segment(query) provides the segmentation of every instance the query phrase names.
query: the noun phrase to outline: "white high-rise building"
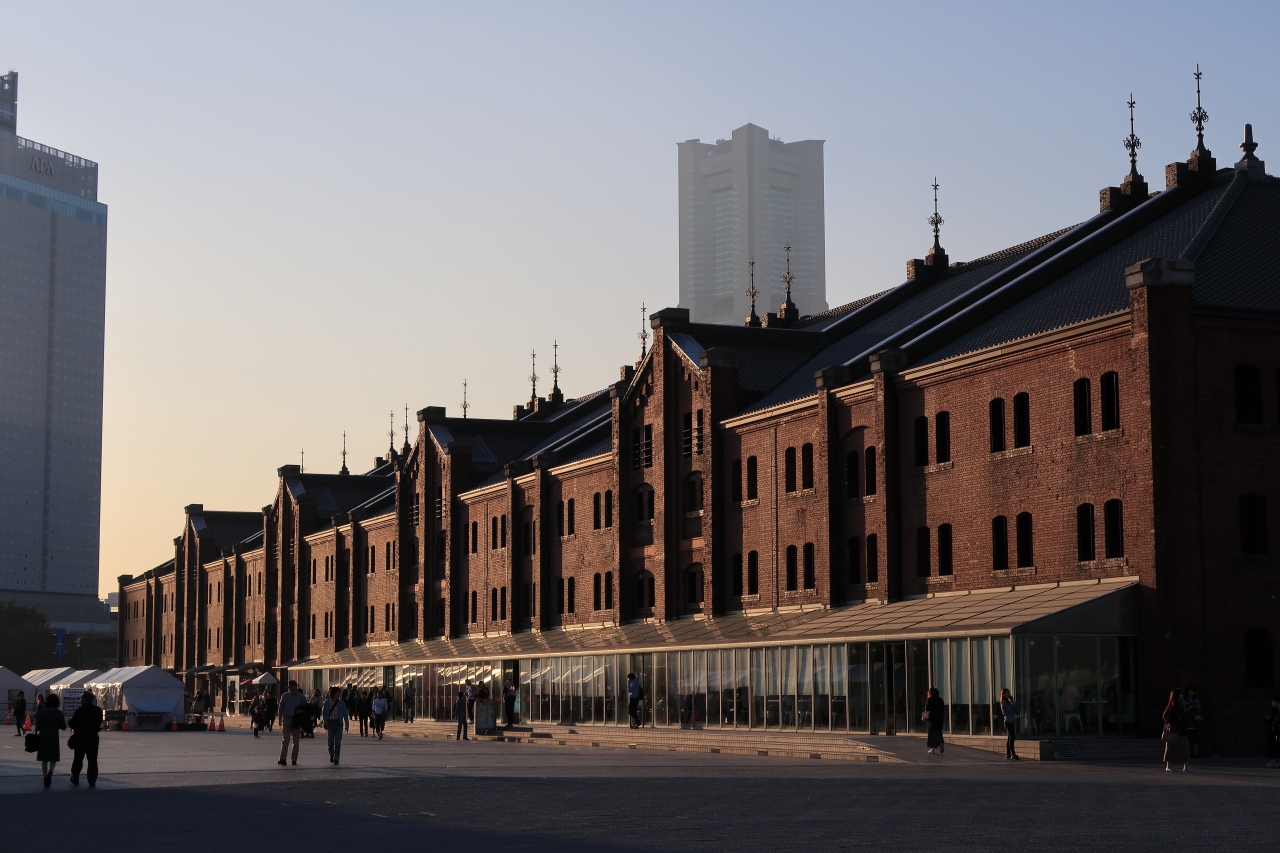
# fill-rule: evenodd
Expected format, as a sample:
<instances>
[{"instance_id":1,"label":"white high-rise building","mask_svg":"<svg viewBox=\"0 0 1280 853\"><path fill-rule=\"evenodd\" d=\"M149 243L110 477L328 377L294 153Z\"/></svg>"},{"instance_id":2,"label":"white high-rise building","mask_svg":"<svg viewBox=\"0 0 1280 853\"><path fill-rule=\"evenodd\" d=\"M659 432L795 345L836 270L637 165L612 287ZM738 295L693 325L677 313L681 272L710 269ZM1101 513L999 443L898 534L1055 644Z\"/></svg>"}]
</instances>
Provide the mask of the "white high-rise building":
<instances>
[{"instance_id":1,"label":"white high-rise building","mask_svg":"<svg viewBox=\"0 0 1280 853\"><path fill-rule=\"evenodd\" d=\"M38 607L52 621L65 624L104 621L98 599L103 367L107 207L97 201L98 164L16 135L18 74L0 75L0 598Z\"/></svg>"},{"instance_id":2,"label":"white high-rise building","mask_svg":"<svg viewBox=\"0 0 1280 853\"><path fill-rule=\"evenodd\" d=\"M732 138L707 145L695 139L679 143L680 307L689 309L694 322L742 324L749 314L749 262L754 260L758 312L776 311L784 298L783 276L786 263L784 247L791 246L792 298L802 315L826 311L823 140L809 140L787 143L769 137L767 130L749 123L732 132Z\"/></svg>"}]
</instances>

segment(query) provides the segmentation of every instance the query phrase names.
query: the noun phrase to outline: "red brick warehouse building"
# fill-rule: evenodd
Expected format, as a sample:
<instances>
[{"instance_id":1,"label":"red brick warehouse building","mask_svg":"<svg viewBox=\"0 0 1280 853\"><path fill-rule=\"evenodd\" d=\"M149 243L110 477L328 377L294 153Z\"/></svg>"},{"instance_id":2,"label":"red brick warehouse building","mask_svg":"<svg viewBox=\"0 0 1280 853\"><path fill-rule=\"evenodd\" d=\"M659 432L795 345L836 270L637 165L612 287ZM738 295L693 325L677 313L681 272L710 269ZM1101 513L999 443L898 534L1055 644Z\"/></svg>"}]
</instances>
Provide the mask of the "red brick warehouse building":
<instances>
[{"instance_id":1,"label":"red brick warehouse building","mask_svg":"<svg viewBox=\"0 0 1280 853\"><path fill-rule=\"evenodd\" d=\"M810 317L790 302L739 327L693 324L681 308L652 315L652 345L606 389L574 399L534 395L507 421L449 416L436 406L418 412L418 435L362 473L312 474L284 465L274 500L259 512L211 513L190 505L171 562L120 582L120 664L159 664L216 693L233 712L249 677L267 670L305 683L415 684L419 714L448 717L453 688L465 677L517 682L524 720L609 725L626 723L625 673L640 673L653 725L887 733L915 731L927 686L941 688L952 734L1000 734L994 703L1002 686L1015 690L1024 734L1153 735L1170 685L1196 684L1211 711L1216 749L1260 749L1260 715L1275 686L1280 577L1274 534L1280 524L1280 181L1267 176L1248 135L1239 163L1220 170L1204 146L1166 169L1166 189L1152 193L1135 167L1088 221L969 262L951 263L937 238L926 259L909 261L906 282L869 298Z\"/></svg>"}]
</instances>

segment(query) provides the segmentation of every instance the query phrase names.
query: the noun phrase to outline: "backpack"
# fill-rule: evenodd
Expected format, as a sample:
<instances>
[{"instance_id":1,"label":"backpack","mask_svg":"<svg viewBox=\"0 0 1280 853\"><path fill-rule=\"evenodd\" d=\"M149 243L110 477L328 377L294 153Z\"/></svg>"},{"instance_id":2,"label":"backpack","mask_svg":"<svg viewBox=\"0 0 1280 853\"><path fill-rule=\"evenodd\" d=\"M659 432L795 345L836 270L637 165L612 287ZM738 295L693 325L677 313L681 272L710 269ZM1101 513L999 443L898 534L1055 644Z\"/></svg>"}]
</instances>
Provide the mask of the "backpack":
<instances>
[{"instance_id":1,"label":"backpack","mask_svg":"<svg viewBox=\"0 0 1280 853\"><path fill-rule=\"evenodd\" d=\"M643 700L647 699L645 690L641 684L638 689L637 698L639 700Z\"/></svg>"}]
</instances>

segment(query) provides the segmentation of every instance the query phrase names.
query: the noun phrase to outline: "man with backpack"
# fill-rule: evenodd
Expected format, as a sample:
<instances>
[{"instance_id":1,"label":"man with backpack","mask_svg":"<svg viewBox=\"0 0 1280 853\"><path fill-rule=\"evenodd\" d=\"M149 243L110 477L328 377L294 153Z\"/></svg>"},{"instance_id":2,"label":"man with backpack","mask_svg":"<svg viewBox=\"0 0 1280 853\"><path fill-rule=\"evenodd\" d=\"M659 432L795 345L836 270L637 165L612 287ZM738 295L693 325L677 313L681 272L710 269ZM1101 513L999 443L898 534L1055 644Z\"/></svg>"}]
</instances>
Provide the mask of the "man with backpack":
<instances>
[{"instance_id":1,"label":"man with backpack","mask_svg":"<svg viewBox=\"0 0 1280 853\"><path fill-rule=\"evenodd\" d=\"M645 697L644 690L634 673L628 673L627 678L628 708L630 719L630 728L634 729L641 728L643 725L640 714L640 704Z\"/></svg>"}]
</instances>

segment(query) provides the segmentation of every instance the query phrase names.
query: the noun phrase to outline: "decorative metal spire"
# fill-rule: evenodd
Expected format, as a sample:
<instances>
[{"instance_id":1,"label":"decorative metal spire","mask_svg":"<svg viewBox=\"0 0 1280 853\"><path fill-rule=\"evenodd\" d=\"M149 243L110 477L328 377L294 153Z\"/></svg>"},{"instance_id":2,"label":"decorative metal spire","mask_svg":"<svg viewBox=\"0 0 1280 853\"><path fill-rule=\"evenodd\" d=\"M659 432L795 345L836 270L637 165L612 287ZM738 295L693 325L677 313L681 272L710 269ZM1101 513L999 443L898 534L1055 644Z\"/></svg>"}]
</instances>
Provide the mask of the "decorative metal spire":
<instances>
[{"instance_id":1,"label":"decorative metal spire","mask_svg":"<svg viewBox=\"0 0 1280 853\"><path fill-rule=\"evenodd\" d=\"M305 473L305 448L302 448L301 452L301 456L300 473Z\"/></svg>"},{"instance_id":2,"label":"decorative metal spire","mask_svg":"<svg viewBox=\"0 0 1280 853\"><path fill-rule=\"evenodd\" d=\"M932 186L934 199L934 213L927 219L928 224L932 227L934 236L934 249L941 251L940 240L940 227L944 224L944 220L940 215L938 211L938 192L940 185L938 184L935 176Z\"/></svg>"},{"instance_id":3,"label":"decorative metal spire","mask_svg":"<svg viewBox=\"0 0 1280 853\"><path fill-rule=\"evenodd\" d=\"M389 411L389 448L394 452L394 410Z\"/></svg>"},{"instance_id":4,"label":"decorative metal spire","mask_svg":"<svg viewBox=\"0 0 1280 853\"><path fill-rule=\"evenodd\" d=\"M464 377L463 388L464 392L461 407L464 419L467 419L467 412L470 407L467 397L467 390L468 384L466 379Z\"/></svg>"},{"instance_id":5,"label":"decorative metal spire","mask_svg":"<svg viewBox=\"0 0 1280 853\"><path fill-rule=\"evenodd\" d=\"M637 336L641 343L641 348L640 359L643 360L647 351L647 341L650 336L648 329L645 324L647 318L646 307L643 302L641 307L642 321L642 326L640 331Z\"/></svg>"},{"instance_id":6,"label":"decorative metal spire","mask_svg":"<svg viewBox=\"0 0 1280 853\"><path fill-rule=\"evenodd\" d=\"M409 440L409 407L407 402L404 407L404 418L403 429L405 437L404 446L407 451L410 447Z\"/></svg>"},{"instance_id":7,"label":"decorative metal spire","mask_svg":"<svg viewBox=\"0 0 1280 853\"><path fill-rule=\"evenodd\" d=\"M559 391L558 380L558 376L561 370L558 365L558 341L553 341L553 367L550 369L553 376L553 391Z\"/></svg>"},{"instance_id":8,"label":"decorative metal spire","mask_svg":"<svg viewBox=\"0 0 1280 853\"><path fill-rule=\"evenodd\" d=\"M346 438L346 432L344 431L342 435L343 442L342 443L342 464L340 472L344 474L348 473L348 470L346 462L347 455Z\"/></svg>"},{"instance_id":9,"label":"decorative metal spire","mask_svg":"<svg viewBox=\"0 0 1280 853\"><path fill-rule=\"evenodd\" d=\"M750 302L750 314L745 325L752 326L760 326L760 321L756 311L756 297L760 294L754 285L754 270L755 262L752 258L748 263L749 269L749 286L745 293L749 296Z\"/></svg>"},{"instance_id":10,"label":"decorative metal spire","mask_svg":"<svg viewBox=\"0 0 1280 853\"><path fill-rule=\"evenodd\" d=\"M1129 152L1131 163L1130 177L1137 180L1141 177L1138 172L1136 166L1137 151L1141 148L1141 142L1134 132L1134 109L1136 105L1131 92L1129 101L1127 103L1130 114L1131 133L1123 142L1125 149Z\"/></svg>"},{"instance_id":11,"label":"decorative metal spire","mask_svg":"<svg viewBox=\"0 0 1280 853\"><path fill-rule=\"evenodd\" d=\"M531 351L531 360L532 368L530 376L528 377L531 382L531 400L536 400L537 396L536 390L538 378L539 378L536 372L536 351Z\"/></svg>"},{"instance_id":12,"label":"decorative metal spire","mask_svg":"<svg viewBox=\"0 0 1280 853\"><path fill-rule=\"evenodd\" d=\"M787 303L791 301L791 288L794 277L790 270L789 263L789 254L792 247L788 244L783 248L786 255L786 268L781 280L785 284L786 298Z\"/></svg>"},{"instance_id":13,"label":"decorative metal spire","mask_svg":"<svg viewBox=\"0 0 1280 853\"><path fill-rule=\"evenodd\" d=\"M1209 118L1209 114L1201 107L1201 91L1200 82L1202 74L1197 63L1194 77L1196 81L1197 107L1190 115L1191 121L1196 125L1198 142L1195 150L1196 154L1208 154L1203 141L1204 124Z\"/></svg>"}]
</instances>

